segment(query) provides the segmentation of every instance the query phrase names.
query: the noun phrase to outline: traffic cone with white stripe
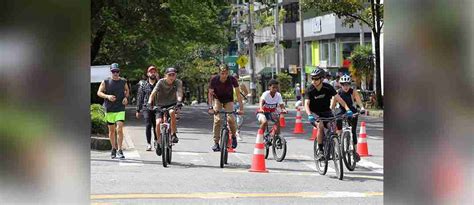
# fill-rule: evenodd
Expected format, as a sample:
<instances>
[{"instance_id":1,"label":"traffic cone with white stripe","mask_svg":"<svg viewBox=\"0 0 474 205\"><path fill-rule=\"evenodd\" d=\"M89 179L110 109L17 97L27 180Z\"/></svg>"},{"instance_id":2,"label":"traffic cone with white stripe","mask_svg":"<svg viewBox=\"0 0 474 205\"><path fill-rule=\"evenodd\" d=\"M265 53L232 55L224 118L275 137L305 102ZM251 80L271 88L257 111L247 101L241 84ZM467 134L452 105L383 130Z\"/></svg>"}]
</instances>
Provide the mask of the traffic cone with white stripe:
<instances>
[{"instance_id":1,"label":"traffic cone with white stripe","mask_svg":"<svg viewBox=\"0 0 474 205\"><path fill-rule=\"evenodd\" d=\"M317 139L318 128L317 130L317 128L313 126L312 136L311 136L310 140L315 141L313 140Z\"/></svg>"},{"instance_id":2,"label":"traffic cone with white stripe","mask_svg":"<svg viewBox=\"0 0 474 205\"><path fill-rule=\"evenodd\" d=\"M304 134L303 126L302 121L302 117L301 112L299 107L297 107L297 113L295 123L294 132L292 133L297 134Z\"/></svg>"},{"instance_id":3,"label":"traffic cone with white stripe","mask_svg":"<svg viewBox=\"0 0 474 205\"><path fill-rule=\"evenodd\" d=\"M286 124L285 119L283 114L280 114L280 118L279 119L280 123L280 127L286 127Z\"/></svg>"},{"instance_id":4,"label":"traffic cone with white stripe","mask_svg":"<svg viewBox=\"0 0 474 205\"><path fill-rule=\"evenodd\" d=\"M365 122L361 122L360 132L358 140L357 149L357 153L362 157L370 156L368 152L367 138L366 131L366 124Z\"/></svg>"},{"instance_id":5,"label":"traffic cone with white stripe","mask_svg":"<svg viewBox=\"0 0 474 205\"><path fill-rule=\"evenodd\" d=\"M264 155L264 143L263 139L264 131L263 129L259 129L257 134L253 157L252 159L252 163L251 167L249 171L252 172L268 172L267 168L266 170Z\"/></svg>"}]
</instances>

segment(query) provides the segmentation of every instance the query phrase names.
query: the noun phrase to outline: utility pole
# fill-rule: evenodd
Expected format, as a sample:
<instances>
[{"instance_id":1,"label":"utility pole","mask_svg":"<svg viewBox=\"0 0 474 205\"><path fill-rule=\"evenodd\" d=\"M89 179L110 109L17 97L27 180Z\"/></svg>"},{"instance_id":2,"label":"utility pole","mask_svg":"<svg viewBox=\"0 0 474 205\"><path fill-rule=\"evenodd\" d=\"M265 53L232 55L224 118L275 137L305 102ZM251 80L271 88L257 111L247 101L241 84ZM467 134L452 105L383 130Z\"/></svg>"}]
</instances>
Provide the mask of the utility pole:
<instances>
[{"instance_id":1,"label":"utility pole","mask_svg":"<svg viewBox=\"0 0 474 205\"><path fill-rule=\"evenodd\" d=\"M275 36L274 46L275 58L275 71L277 75L279 73L280 65L279 50L280 52L279 43L279 30L280 32L279 25L279 8L278 1L276 1L274 12L274 18ZM272 71L272 75L273 77L273 73Z\"/></svg>"},{"instance_id":2,"label":"utility pole","mask_svg":"<svg viewBox=\"0 0 474 205\"><path fill-rule=\"evenodd\" d=\"M236 22L237 26L236 30L237 48L238 46L237 51L237 52L239 56L241 55L241 51L240 36L240 16L241 18L240 13L240 0L237 0L237 9Z\"/></svg>"},{"instance_id":3,"label":"utility pole","mask_svg":"<svg viewBox=\"0 0 474 205\"><path fill-rule=\"evenodd\" d=\"M300 29L300 43L299 52L300 56L299 60L301 75L301 84L300 84L302 93L303 92L305 92L306 85L305 80L306 82L306 78L304 64L304 53L305 55L304 48L304 26L302 14L302 8L301 1L297 4L299 4L299 11Z\"/></svg>"},{"instance_id":4,"label":"utility pole","mask_svg":"<svg viewBox=\"0 0 474 205\"><path fill-rule=\"evenodd\" d=\"M253 8L254 0L249 0L248 6L249 26L249 31L248 29L249 35L249 50L250 60L251 80L250 85L251 93L251 97L250 101L252 105L255 104L256 93L256 89L255 68L255 60L254 45L254 41L253 20Z\"/></svg>"}]
</instances>

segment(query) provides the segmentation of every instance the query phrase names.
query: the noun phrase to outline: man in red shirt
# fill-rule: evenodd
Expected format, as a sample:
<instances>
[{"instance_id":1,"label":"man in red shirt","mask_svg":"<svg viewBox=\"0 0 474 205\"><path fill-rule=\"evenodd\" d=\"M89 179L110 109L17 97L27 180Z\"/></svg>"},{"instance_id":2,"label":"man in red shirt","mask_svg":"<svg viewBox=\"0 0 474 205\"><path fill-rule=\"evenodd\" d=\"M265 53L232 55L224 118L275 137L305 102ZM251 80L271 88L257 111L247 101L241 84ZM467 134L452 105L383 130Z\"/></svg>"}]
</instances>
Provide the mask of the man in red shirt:
<instances>
[{"instance_id":1,"label":"man in red shirt","mask_svg":"<svg viewBox=\"0 0 474 205\"><path fill-rule=\"evenodd\" d=\"M220 111L223 107L226 112L232 112L233 110L234 93L240 93L239 85L237 81L233 76L229 76L229 68L225 65L220 65L220 74L212 78L209 84L208 97L208 101L209 105L214 105L209 107L209 113L213 115L215 111ZM219 144L220 136L221 122L220 115L214 115L214 124L213 128L214 140L214 145L211 149L216 152L220 150ZM232 146L234 149L237 145L236 132L236 125L235 120L233 115L228 115L228 121L232 135ZM243 109L244 111L241 95L236 95L239 103L241 105L238 114L243 114Z\"/></svg>"}]
</instances>

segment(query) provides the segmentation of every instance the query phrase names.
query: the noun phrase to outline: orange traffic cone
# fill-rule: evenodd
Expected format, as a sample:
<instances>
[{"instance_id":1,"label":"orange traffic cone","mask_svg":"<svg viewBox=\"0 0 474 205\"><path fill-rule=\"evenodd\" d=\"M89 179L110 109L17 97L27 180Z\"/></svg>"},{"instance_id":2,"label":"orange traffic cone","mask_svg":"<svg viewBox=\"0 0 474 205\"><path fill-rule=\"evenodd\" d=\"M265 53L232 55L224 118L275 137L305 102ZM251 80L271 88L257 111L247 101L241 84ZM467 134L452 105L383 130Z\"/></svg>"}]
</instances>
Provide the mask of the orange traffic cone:
<instances>
[{"instance_id":1,"label":"orange traffic cone","mask_svg":"<svg viewBox=\"0 0 474 205\"><path fill-rule=\"evenodd\" d=\"M312 135L310 139L311 140L315 141L313 140L317 139L317 137L318 129L316 127L313 127Z\"/></svg>"},{"instance_id":2,"label":"orange traffic cone","mask_svg":"<svg viewBox=\"0 0 474 205\"><path fill-rule=\"evenodd\" d=\"M358 140L357 149L357 153L362 157L370 156L368 153L368 148L366 136L366 126L365 122L361 122L360 132Z\"/></svg>"},{"instance_id":3,"label":"orange traffic cone","mask_svg":"<svg viewBox=\"0 0 474 205\"><path fill-rule=\"evenodd\" d=\"M301 113L299 107L297 107L297 112L295 124L294 131L293 133L296 134L304 134L303 126L302 122L302 118Z\"/></svg>"},{"instance_id":4,"label":"orange traffic cone","mask_svg":"<svg viewBox=\"0 0 474 205\"><path fill-rule=\"evenodd\" d=\"M254 154L252 159L252 163L251 167L249 171L252 172L268 172L267 168L266 170L264 155L264 145L263 140L264 130L259 128L258 133L256 138L256 142L254 150Z\"/></svg>"},{"instance_id":5,"label":"orange traffic cone","mask_svg":"<svg viewBox=\"0 0 474 205\"><path fill-rule=\"evenodd\" d=\"M283 114L280 114L280 118L279 119L280 123L280 127L286 127L286 124L285 119Z\"/></svg>"}]
</instances>

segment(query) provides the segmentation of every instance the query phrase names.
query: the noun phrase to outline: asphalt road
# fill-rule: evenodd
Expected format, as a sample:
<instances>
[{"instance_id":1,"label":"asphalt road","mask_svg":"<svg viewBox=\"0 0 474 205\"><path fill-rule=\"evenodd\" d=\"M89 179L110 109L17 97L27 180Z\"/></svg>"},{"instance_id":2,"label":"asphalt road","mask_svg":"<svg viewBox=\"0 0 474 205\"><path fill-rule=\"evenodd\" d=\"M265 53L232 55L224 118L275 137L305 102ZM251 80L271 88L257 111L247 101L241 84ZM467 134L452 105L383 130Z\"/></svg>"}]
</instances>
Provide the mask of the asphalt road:
<instances>
[{"instance_id":1,"label":"asphalt road","mask_svg":"<svg viewBox=\"0 0 474 205\"><path fill-rule=\"evenodd\" d=\"M135 119L133 109L128 109L125 130L126 140L125 160L110 159L110 151L91 151L91 200L93 204L184 204L314 204L318 203L333 204L383 204L383 118L363 117L358 121L366 121L370 157L363 157L354 171L350 172L344 166L344 177L343 181L336 179L330 162L328 174L321 176L316 172L312 149L313 141L309 140L312 129L308 123L304 123L304 130L306 134L293 134L294 123L296 114L292 109L286 117L287 126L282 131L282 135L286 137L288 144L287 156L283 162L274 161L271 154L265 163L269 173L248 173L251 163L256 134L258 128L254 112L256 108L247 108L241 133L245 141L239 143L236 153L230 153L227 168L219 168L220 152L214 152L209 148L213 145L212 134L212 118L206 114L207 109L205 106L185 107L182 112L182 117L178 124L180 142L173 147L173 160L167 169L161 165L161 158L156 155L154 151L145 151L146 141L143 121ZM303 115L304 122L307 116Z\"/></svg>"}]
</instances>

